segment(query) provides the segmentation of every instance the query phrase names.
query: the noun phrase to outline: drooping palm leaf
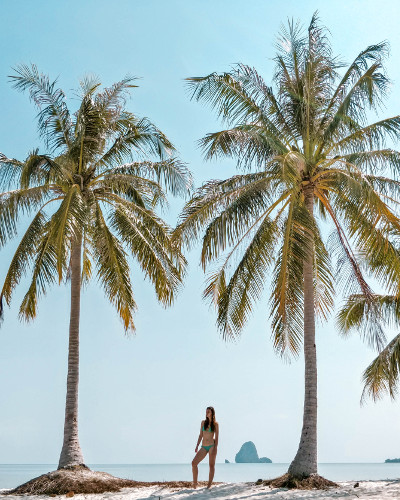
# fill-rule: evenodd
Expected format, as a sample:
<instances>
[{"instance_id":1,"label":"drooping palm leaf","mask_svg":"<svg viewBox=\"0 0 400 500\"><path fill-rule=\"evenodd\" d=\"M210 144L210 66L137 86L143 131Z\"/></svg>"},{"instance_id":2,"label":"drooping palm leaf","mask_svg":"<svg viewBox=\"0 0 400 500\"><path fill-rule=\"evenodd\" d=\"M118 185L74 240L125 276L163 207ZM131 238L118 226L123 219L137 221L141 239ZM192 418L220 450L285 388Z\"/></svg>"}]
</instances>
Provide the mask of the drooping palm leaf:
<instances>
[{"instance_id":1,"label":"drooping palm leaf","mask_svg":"<svg viewBox=\"0 0 400 500\"><path fill-rule=\"evenodd\" d=\"M126 254L117 238L111 232L108 228L104 219L100 206L98 204L95 210L95 220L91 232L92 252L93 258L96 263L97 272L97 276L105 292L107 298L116 308L122 320L126 332L135 332L135 326L133 320L133 315L137 307L133 295L129 274L129 267Z\"/></svg>"},{"instance_id":2,"label":"drooping palm leaf","mask_svg":"<svg viewBox=\"0 0 400 500\"><path fill-rule=\"evenodd\" d=\"M376 400L381 398L385 393L389 393L393 400L398 392L398 388L400 369L400 335L397 335L379 354L363 373L364 390L362 396L362 401L369 396Z\"/></svg>"}]
</instances>

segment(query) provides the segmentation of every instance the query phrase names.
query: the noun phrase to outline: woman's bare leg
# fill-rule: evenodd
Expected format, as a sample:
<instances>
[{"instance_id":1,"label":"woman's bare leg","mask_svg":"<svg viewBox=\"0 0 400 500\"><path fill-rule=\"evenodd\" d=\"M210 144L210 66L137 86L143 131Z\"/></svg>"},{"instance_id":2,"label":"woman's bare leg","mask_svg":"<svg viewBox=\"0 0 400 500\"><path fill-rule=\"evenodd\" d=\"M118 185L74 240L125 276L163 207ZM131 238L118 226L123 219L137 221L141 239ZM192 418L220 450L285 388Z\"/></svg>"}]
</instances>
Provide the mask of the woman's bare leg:
<instances>
[{"instance_id":1,"label":"woman's bare leg","mask_svg":"<svg viewBox=\"0 0 400 500\"><path fill-rule=\"evenodd\" d=\"M204 459L207 454L207 452L204 448L200 448L200 449L195 456L192 462L193 482L193 487L195 488L197 487L198 471L198 464Z\"/></svg>"},{"instance_id":2,"label":"woman's bare leg","mask_svg":"<svg viewBox=\"0 0 400 500\"><path fill-rule=\"evenodd\" d=\"M215 471L215 467L216 455L217 455L215 446L214 446L210 449L209 456L209 479L207 488L211 487L214 476Z\"/></svg>"}]
</instances>

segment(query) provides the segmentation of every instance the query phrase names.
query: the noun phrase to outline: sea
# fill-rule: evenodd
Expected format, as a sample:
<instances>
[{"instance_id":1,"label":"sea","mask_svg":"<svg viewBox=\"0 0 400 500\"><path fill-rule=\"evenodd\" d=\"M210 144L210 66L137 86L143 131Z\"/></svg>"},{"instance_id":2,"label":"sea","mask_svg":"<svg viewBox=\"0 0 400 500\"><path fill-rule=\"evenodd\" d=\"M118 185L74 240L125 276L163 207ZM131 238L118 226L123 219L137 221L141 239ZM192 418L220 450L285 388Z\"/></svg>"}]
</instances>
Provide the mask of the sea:
<instances>
[{"instance_id":1,"label":"sea","mask_svg":"<svg viewBox=\"0 0 400 500\"><path fill-rule=\"evenodd\" d=\"M191 464L90 464L89 467L94 470L104 471L116 476L141 481L158 481L191 480L192 476ZM320 463L318 472L323 476L334 481L347 481L400 479L400 463ZM255 464L217 463L214 481L223 482L249 482L276 477L286 472L289 464L287 463ZM0 464L0 489L7 489L12 488L42 474L56 469L56 464ZM199 480L208 480L208 463L199 464Z\"/></svg>"}]
</instances>

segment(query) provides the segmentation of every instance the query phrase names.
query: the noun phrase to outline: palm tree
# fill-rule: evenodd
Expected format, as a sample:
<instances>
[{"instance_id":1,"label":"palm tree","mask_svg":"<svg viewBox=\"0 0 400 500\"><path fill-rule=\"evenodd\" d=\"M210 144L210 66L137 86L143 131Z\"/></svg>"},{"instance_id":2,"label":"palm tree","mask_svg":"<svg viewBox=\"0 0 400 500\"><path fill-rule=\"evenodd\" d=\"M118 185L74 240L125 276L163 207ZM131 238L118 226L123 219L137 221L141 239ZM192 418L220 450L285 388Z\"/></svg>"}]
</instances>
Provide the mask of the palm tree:
<instances>
[{"instance_id":1,"label":"palm tree","mask_svg":"<svg viewBox=\"0 0 400 500\"><path fill-rule=\"evenodd\" d=\"M28 92L38 109L38 130L49 152L43 155L35 148L23 162L0 155L0 181L3 192L0 196L0 244L4 244L17 233L18 221L22 214L32 216L32 221L22 238L12 259L1 291L0 299L10 305L13 291L28 270L32 267L32 281L19 309L20 319L30 320L36 317L38 298L47 292L49 285L69 279L71 286L71 300L67 388L63 445L58 468L73 467L84 463L78 436L79 325L80 315L80 298L82 285L91 278L93 267L107 298L116 307L126 332L133 332L136 306L129 274L129 253L134 256L145 275L154 286L157 298L165 307L172 303L183 275L185 260L176 244L172 241L170 228L153 210L166 202L165 188L176 196L187 193L191 181L187 169L174 154L174 146L162 132L146 118L139 118L125 109L125 98L135 79L128 77L101 92L96 78L85 78L80 85L80 106L74 114L69 112L64 92L33 66L24 65L17 68L12 80L16 89Z\"/></svg>"},{"instance_id":2,"label":"palm tree","mask_svg":"<svg viewBox=\"0 0 400 500\"><path fill-rule=\"evenodd\" d=\"M204 296L217 307L217 324L225 339L237 337L243 329L256 301L260 298L272 265L271 294L272 335L275 349L282 355L298 354L304 343L305 373L305 391L303 425L298 451L289 468L288 485L295 478L304 478L317 474L317 370L315 328L315 317L326 320L334 304L334 277L332 256L336 256L339 266L337 274L369 301L373 294L364 278L363 267L366 262L375 276L400 276L400 257L388 238L390 232L400 224L392 209L392 200L400 194L398 175L400 153L385 146L385 140L397 138L400 131L400 115L370 124L367 109L377 110L386 94L389 82L383 71L382 61L387 51L386 42L366 47L340 77L340 70L344 65L333 55L327 32L314 13L307 32L291 21L278 38L274 80L275 88L268 86L254 68L241 64L225 73L187 79L193 99L210 104L227 125L226 129L206 135L200 142L207 160L225 157L236 159L241 172L226 180L213 180L205 183L185 206L175 235L188 247L202 235L201 263L205 271L216 260L218 265L211 270ZM320 229L329 225L332 229L330 252ZM395 179L381 174L386 167L392 168ZM380 345L383 337L377 332L370 340Z\"/></svg>"},{"instance_id":3,"label":"palm tree","mask_svg":"<svg viewBox=\"0 0 400 500\"><path fill-rule=\"evenodd\" d=\"M352 330L357 330L364 336L370 336L372 331L382 328L381 322L389 326L400 326L400 295L398 291L399 284L390 283L394 294L374 294L370 302L366 302L364 297L359 294L353 294L349 296L338 314L338 325L344 335L348 335ZM375 402L387 393L394 400L398 393L398 386L400 375L400 334L397 334L388 344L382 348L376 357L365 370L363 374L364 387L361 400L364 401L369 395Z\"/></svg>"}]
</instances>

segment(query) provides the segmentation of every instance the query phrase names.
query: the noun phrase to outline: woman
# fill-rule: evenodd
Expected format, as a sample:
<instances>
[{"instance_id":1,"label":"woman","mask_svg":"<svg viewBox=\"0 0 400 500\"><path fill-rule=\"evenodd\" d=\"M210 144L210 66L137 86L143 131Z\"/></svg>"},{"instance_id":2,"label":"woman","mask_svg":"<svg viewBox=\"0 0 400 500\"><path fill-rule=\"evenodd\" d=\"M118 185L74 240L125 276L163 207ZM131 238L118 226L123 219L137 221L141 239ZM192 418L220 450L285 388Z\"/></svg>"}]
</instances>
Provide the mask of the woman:
<instances>
[{"instance_id":1,"label":"woman","mask_svg":"<svg viewBox=\"0 0 400 500\"><path fill-rule=\"evenodd\" d=\"M206 418L201 423L200 432L195 450L196 454L192 462L193 480L193 484L194 488L197 488L198 471L198 464L204 459L207 454L209 454L209 479L207 488L211 487L214 476L218 442L219 430L219 425L215 420L215 411L213 407L207 407L206 412ZM202 444L200 450L198 450L201 440Z\"/></svg>"}]
</instances>

